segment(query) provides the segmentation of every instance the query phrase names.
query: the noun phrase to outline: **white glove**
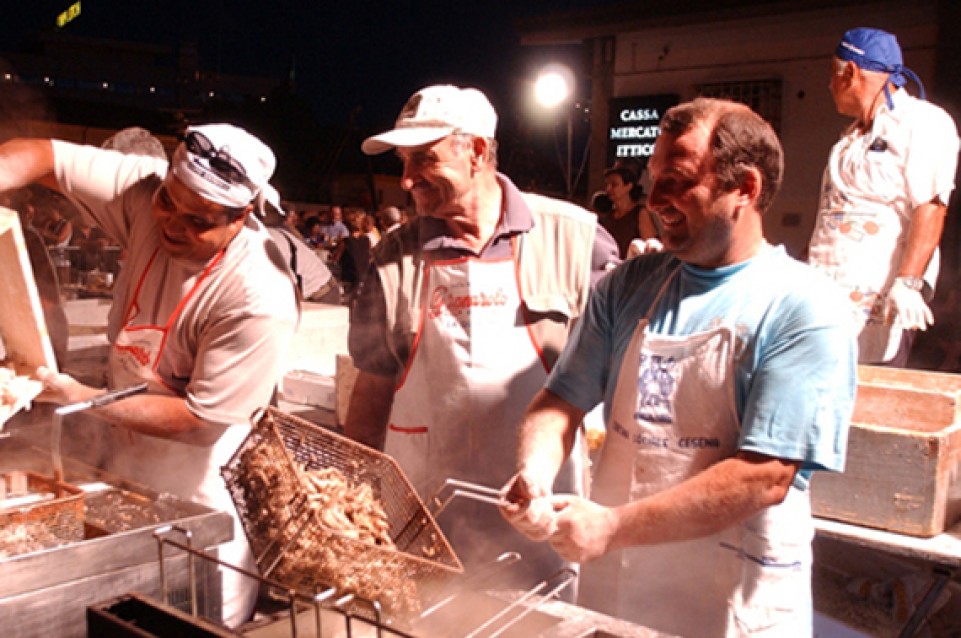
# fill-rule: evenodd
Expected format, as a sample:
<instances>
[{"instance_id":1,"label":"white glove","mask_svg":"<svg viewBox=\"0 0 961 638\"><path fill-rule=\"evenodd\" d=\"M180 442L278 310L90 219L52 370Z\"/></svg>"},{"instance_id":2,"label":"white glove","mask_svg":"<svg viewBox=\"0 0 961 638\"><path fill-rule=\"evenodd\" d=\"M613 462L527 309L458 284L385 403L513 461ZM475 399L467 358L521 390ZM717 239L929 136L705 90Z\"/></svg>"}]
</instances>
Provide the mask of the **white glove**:
<instances>
[{"instance_id":1,"label":"white glove","mask_svg":"<svg viewBox=\"0 0 961 638\"><path fill-rule=\"evenodd\" d=\"M656 238L652 238L647 240L639 239L634 239L629 246L627 258L632 258L641 255L660 252L663 251L663 244Z\"/></svg>"},{"instance_id":2,"label":"white glove","mask_svg":"<svg viewBox=\"0 0 961 638\"><path fill-rule=\"evenodd\" d=\"M885 296L884 303L884 313L885 321L890 324L898 323L903 329L912 330L916 329L925 330L927 326L933 324L934 320L932 312L923 299L921 293L908 287L900 277L894 279L891 287Z\"/></svg>"}]
</instances>

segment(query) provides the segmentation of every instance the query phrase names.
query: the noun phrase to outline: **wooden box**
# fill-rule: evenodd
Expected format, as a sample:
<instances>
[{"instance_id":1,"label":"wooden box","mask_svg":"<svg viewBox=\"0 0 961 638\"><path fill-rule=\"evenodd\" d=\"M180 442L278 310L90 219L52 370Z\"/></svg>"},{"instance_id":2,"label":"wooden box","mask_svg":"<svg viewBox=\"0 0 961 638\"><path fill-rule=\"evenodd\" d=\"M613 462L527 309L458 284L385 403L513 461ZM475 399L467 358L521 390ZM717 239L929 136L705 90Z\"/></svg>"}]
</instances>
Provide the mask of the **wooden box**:
<instances>
[{"instance_id":1,"label":"wooden box","mask_svg":"<svg viewBox=\"0 0 961 638\"><path fill-rule=\"evenodd\" d=\"M816 516L922 537L935 536L950 527L961 518L961 418L961 375L865 366L860 366L857 396L849 438L845 473L815 472L811 487L812 509Z\"/></svg>"},{"instance_id":2,"label":"wooden box","mask_svg":"<svg viewBox=\"0 0 961 638\"><path fill-rule=\"evenodd\" d=\"M0 358L4 367L11 368L18 377L16 404L0 404L0 430L5 421L16 411L26 406L41 389L38 381L23 382L41 365L56 372L57 366L31 264L17 213L0 206L0 303Z\"/></svg>"},{"instance_id":3,"label":"wooden box","mask_svg":"<svg viewBox=\"0 0 961 638\"><path fill-rule=\"evenodd\" d=\"M44 318L41 304L18 216L15 211L0 207L0 271L3 275L0 279L0 332L7 360L16 365L18 373L30 373L41 365L56 370L55 358Z\"/></svg>"}]
</instances>

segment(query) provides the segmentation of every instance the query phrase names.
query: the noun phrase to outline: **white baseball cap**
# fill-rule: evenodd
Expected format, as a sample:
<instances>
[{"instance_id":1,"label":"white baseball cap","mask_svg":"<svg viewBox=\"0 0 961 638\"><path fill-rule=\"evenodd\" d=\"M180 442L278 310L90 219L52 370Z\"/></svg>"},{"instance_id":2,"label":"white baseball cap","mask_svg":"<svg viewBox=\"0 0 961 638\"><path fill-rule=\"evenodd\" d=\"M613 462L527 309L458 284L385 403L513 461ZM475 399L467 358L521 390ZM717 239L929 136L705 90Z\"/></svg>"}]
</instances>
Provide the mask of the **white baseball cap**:
<instances>
[{"instance_id":1,"label":"white baseball cap","mask_svg":"<svg viewBox=\"0 0 961 638\"><path fill-rule=\"evenodd\" d=\"M439 140L453 133L463 133L486 138L494 138L497 124L497 114L485 95L476 89L458 87L450 85L436 85L419 90L407 101L396 121L394 129L368 138L360 146L365 154L374 155L399 147L416 147Z\"/></svg>"}]
</instances>

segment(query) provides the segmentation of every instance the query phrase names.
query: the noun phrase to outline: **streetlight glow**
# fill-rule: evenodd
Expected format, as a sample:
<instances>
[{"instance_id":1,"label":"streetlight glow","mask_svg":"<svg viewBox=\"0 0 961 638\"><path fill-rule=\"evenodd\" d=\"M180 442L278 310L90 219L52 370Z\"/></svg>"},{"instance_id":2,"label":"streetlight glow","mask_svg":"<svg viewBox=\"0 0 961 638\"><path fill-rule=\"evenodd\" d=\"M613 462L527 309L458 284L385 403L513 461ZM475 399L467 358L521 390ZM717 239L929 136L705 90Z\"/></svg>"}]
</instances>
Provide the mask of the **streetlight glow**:
<instances>
[{"instance_id":1,"label":"streetlight glow","mask_svg":"<svg viewBox=\"0 0 961 638\"><path fill-rule=\"evenodd\" d=\"M542 69L535 80L534 87L534 96L537 102L545 108L552 109L569 100L574 96L575 88L574 75L570 68L562 64L552 63ZM566 167L563 167L567 198L571 199L573 195L573 111L569 107L566 111L567 137L567 148Z\"/></svg>"},{"instance_id":2,"label":"streetlight glow","mask_svg":"<svg viewBox=\"0 0 961 638\"><path fill-rule=\"evenodd\" d=\"M558 64L551 64L544 68L536 79L534 88L536 101L545 107L552 108L567 100L573 93L573 73L566 66Z\"/></svg>"}]
</instances>

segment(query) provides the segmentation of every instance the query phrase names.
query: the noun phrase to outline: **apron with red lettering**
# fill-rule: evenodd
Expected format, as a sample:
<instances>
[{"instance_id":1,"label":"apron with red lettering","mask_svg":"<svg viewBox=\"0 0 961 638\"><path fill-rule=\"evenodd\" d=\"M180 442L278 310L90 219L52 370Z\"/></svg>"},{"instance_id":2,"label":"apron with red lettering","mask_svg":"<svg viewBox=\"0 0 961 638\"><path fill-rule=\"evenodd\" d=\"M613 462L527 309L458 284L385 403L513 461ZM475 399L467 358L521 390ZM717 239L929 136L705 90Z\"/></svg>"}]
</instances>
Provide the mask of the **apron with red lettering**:
<instances>
[{"instance_id":1,"label":"apron with red lettering","mask_svg":"<svg viewBox=\"0 0 961 638\"><path fill-rule=\"evenodd\" d=\"M390 417L385 450L397 460L422 497L428 498L450 477L497 487L503 485L515 472L518 426L528 403L546 381L547 369L525 319L514 258L493 259L468 258L428 263L418 331L405 374L396 392ZM529 542L505 521L495 506L456 499L438 518L464 564L485 563L506 550L519 551L524 559L516 574L521 581L540 580L565 564L546 544ZM581 492L575 462L563 467L557 482L558 491Z\"/></svg>"},{"instance_id":2,"label":"apron with red lettering","mask_svg":"<svg viewBox=\"0 0 961 638\"><path fill-rule=\"evenodd\" d=\"M180 498L197 502L234 515L234 541L218 546L219 557L227 563L244 568L256 570L244 533L237 520L232 500L219 473L220 467L226 464L249 431L247 423L226 427L215 444L193 444L185 440L172 440L117 428L112 431L112 451L108 467L111 472L160 492L168 492ZM125 315L124 324L117 335L109 356L111 383L112 388L123 388L147 381L151 394L181 395L158 376L157 371L169 332L185 306L224 255L220 252L203 271L163 324L139 323L141 291L157 256L156 250L141 276ZM255 582L230 570L223 570L223 619L231 627L245 621L253 609L257 587Z\"/></svg>"},{"instance_id":3,"label":"apron with red lettering","mask_svg":"<svg viewBox=\"0 0 961 638\"><path fill-rule=\"evenodd\" d=\"M806 494L792 488L787 499L736 526L705 538L619 550L582 566L579 604L677 636L810 636L810 618L794 610L809 608L812 527ZM734 399L734 368L736 341L731 330L723 326L680 338L647 333L650 311L636 328L621 364L605 439L594 477L592 499L612 507L666 490L736 453L740 426ZM667 287L670 277L658 295L658 302Z\"/></svg>"}]
</instances>

